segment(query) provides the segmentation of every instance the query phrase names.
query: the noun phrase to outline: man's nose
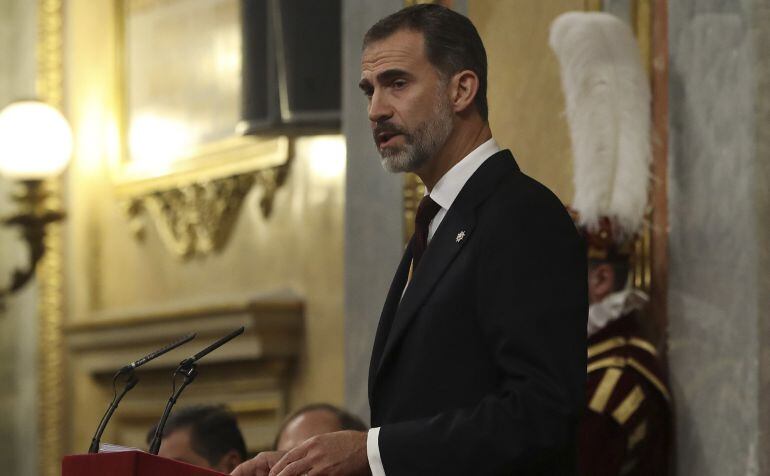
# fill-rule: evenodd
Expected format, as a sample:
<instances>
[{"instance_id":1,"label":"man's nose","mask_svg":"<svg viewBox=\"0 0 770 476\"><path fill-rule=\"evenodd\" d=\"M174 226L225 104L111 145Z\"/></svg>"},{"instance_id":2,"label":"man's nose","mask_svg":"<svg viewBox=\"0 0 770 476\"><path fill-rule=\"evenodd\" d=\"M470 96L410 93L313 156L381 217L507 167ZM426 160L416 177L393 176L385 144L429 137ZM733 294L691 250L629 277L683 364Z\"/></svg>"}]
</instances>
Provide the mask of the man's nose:
<instances>
[{"instance_id":1,"label":"man's nose","mask_svg":"<svg viewBox=\"0 0 770 476\"><path fill-rule=\"evenodd\" d=\"M375 91L372 95L368 110L368 114L369 120L373 123L377 123L381 121L389 119L392 115L392 108L382 93Z\"/></svg>"}]
</instances>

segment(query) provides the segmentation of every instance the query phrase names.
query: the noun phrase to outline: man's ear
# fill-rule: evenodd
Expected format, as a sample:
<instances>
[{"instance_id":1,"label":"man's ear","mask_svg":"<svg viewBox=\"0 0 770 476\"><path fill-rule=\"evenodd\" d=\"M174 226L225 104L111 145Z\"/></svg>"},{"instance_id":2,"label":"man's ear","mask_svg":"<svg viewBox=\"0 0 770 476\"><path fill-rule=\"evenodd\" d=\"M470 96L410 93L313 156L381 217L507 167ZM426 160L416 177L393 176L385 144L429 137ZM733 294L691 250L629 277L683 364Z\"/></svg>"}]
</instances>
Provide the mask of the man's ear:
<instances>
[{"instance_id":1,"label":"man's ear","mask_svg":"<svg viewBox=\"0 0 770 476\"><path fill-rule=\"evenodd\" d=\"M459 113L467 110L473 103L479 88L479 80L477 74L470 70L464 70L457 73L452 77L451 84L451 100L454 112Z\"/></svg>"},{"instance_id":2,"label":"man's ear","mask_svg":"<svg viewBox=\"0 0 770 476\"><path fill-rule=\"evenodd\" d=\"M235 468L243 462L237 450L232 449L221 458L218 465L216 469L221 472L226 474L230 474Z\"/></svg>"},{"instance_id":3,"label":"man's ear","mask_svg":"<svg viewBox=\"0 0 770 476\"><path fill-rule=\"evenodd\" d=\"M613 267L607 263L602 263L592 267L589 271L588 280L589 295L591 302L599 302L614 291L615 272Z\"/></svg>"}]
</instances>

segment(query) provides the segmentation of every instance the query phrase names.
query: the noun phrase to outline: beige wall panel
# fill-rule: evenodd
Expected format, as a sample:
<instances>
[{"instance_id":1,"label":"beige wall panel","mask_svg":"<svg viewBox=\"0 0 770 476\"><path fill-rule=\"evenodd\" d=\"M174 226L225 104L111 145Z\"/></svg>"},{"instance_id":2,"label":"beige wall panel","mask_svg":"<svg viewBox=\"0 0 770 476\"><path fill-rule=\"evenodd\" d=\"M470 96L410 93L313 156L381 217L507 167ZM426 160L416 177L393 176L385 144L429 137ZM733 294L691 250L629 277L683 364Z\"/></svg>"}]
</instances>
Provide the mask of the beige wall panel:
<instances>
[{"instance_id":1,"label":"beige wall panel","mask_svg":"<svg viewBox=\"0 0 770 476\"><path fill-rule=\"evenodd\" d=\"M228 245L221 252L184 261L172 255L163 245L152 223L148 219L144 241L134 238L122 203L117 195L107 166L117 152L115 99L116 67L115 1L74 0L66 3L67 46L65 67L68 107L76 138L76 153L68 178L66 249L67 322L72 325L148 308L178 309L232 302L241 303L250 298L289 293L305 301L305 337L291 381L289 409L311 401L343 402L343 225L344 203L344 140L339 136L297 139L294 144L291 169L287 181L276 195L272 216L264 218L259 209L260 190L252 191L247 197ZM87 419L83 409L95 399L85 395L82 402L70 402L80 407L75 424L89 427L70 430L80 440L91 430L102 409L88 408L93 416ZM70 441L70 449L82 449L86 441Z\"/></svg>"},{"instance_id":2,"label":"beige wall panel","mask_svg":"<svg viewBox=\"0 0 770 476\"><path fill-rule=\"evenodd\" d=\"M40 413L37 405L39 392L37 364L38 322L38 288L34 280L24 288L0 301L0 382L0 406L2 413L0 420L0 473L26 475L36 473L40 454L38 450L39 436L37 425ZM0 0L0 110L15 99L35 97L36 61L36 28L37 2L26 0ZM27 266L28 250L17 228L2 226L0 230L0 289L10 287L13 268L21 269ZM15 190L14 182L0 176L0 216L6 217L19 212L18 204L12 201L12 194Z\"/></svg>"},{"instance_id":3,"label":"beige wall panel","mask_svg":"<svg viewBox=\"0 0 770 476\"><path fill-rule=\"evenodd\" d=\"M549 26L553 19L565 11L586 9L586 0L468 0L468 15L477 27L486 47L489 65L489 81L488 96L490 107L490 123L495 137L500 144L511 149L523 171L548 186L566 203L571 201L573 192L570 144L566 122L563 113L565 108L557 62L548 45Z\"/></svg>"}]
</instances>

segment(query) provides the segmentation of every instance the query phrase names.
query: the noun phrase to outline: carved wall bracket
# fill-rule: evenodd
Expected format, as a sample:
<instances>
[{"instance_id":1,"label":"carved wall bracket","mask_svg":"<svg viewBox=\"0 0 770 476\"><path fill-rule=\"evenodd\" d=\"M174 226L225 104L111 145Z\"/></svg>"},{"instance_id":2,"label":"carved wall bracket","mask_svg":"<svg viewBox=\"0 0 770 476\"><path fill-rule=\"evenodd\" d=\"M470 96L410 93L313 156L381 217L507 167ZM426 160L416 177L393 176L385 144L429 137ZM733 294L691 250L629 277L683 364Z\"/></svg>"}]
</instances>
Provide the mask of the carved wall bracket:
<instances>
[{"instance_id":1,"label":"carved wall bracket","mask_svg":"<svg viewBox=\"0 0 770 476\"><path fill-rule=\"evenodd\" d=\"M158 190L130 198L125 205L135 236L144 240L147 220L152 222L167 249L179 258L190 258L194 256L204 256L222 249L230 238L245 199L252 189L261 189L260 208L264 217L269 217L272 211L275 194L284 182L288 173L289 162L283 165L257 171L186 184L181 186Z\"/></svg>"}]
</instances>

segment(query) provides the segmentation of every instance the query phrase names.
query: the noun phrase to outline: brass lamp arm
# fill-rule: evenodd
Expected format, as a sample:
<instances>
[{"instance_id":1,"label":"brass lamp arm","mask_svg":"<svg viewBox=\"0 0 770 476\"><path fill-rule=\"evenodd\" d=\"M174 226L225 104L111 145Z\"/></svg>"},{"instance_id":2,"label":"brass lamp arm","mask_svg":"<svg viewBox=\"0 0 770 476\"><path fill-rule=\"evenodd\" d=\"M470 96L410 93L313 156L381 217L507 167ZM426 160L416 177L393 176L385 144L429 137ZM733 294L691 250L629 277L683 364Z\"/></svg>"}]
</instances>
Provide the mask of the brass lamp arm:
<instances>
[{"instance_id":1,"label":"brass lamp arm","mask_svg":"<svg viewBox=\"0 0 770 476\"><path fill-rule=\"evenodd\" d=\"M28 207L28 212L17 214L2 220L3 225L20 227L23 239L27 244L29 251L29 260L26 269L14 269L10 286L4 289L0 289L0 300L20 289L31 280L35 273L36 266L44 254L45 250L44 240L47 226L52 223L60 221L65 217L64 213L53 210L41 210L38 206ZM36 196L33 193L27 193L24 198ZM24 184L32 191L32 184Z\"/></svg>"}]
</instances>

